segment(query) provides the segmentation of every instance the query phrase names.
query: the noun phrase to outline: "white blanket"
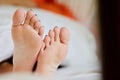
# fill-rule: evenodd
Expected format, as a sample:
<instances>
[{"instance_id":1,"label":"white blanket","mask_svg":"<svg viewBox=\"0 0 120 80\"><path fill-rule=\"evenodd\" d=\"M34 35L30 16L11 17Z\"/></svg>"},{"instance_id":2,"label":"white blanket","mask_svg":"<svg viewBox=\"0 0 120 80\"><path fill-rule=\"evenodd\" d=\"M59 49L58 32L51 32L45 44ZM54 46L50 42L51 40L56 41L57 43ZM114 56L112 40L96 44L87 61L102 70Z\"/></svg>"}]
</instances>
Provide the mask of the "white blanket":
<instances>
[{"instance_id":1,"label":"white blanket","mask_svg":"<svg viewBox=\"0 0 120 80\"><path fill-rule=\"evenodd\" d=\"M67 57L63 63L62 64L66 66L66 67L57 71L57 74L64 75L75 75L91 73L97 72L101 71L101 67L100 62L98 59L96 51L96 45L95 40L93 36L89 30L83 26L78 23L78 22L71 20L70 19L54 13L42 10L43 9L33 9L36 14L38 14L38 16L44 26L45 30L45 34L47 33L49 29L51 29L56 25L60 27L64 26L68 28L70 30L71 36L70 42L69 49ZM0 62L12 56L13 52L13 44L11 36L11 32L12 16L17 7L4 5L2 6L0 6ZM25 10L27 10L26 7Z\"/></svg>"}]
</instances>

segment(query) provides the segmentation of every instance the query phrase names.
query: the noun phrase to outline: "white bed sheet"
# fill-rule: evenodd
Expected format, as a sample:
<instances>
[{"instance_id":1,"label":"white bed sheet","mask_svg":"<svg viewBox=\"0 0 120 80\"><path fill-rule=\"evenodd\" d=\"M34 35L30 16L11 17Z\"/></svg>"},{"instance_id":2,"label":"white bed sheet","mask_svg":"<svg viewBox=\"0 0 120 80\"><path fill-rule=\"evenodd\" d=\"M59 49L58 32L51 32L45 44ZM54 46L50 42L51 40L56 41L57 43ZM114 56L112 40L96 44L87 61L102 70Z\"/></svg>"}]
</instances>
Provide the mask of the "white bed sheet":
<instances>
[{"instance_id":1,"label":"white bed sheet","mask_svg":"<svg viewBox=\"0 0 120 80\"><path fill-rule=\"evenodd\" d=\"M70 42L69 49L67 57L63 63L61 64L66 65L66 67L57 71L57 74L62 75L69 75L67 76L76 75L85 74L99 72L101 71L101 67L100 62L97 56L96 49L96 45L94 37L90 31L86 28L80 24L79 23L57 14L40 9L33 9L35 13L37 13L39 18L44 26L45 30L45 34L56 25L60 27L64 26L68 28L70 30L71 36ZM8 5L4 5L0 6L0 62L12 56L13 52L13 43L11 37L11 32L12 16L17 7L12 6ZM29 10L27 9L25 8L25 10Z\"/></svg>"},{"instance_id":2,"label":"white bed sheet","mask_svg":"<svg viewBox=\"0 0 120 80\"><path fill-rule=\"evenodd\" d=\"M55 78L53 79L43 79L43 77L37 75L29 74L21 74L15 73L13 74L8 74L0 75L0 80L100 80L101 76L98 74L87 74L77 75L73 77L74 76L65 77L67 76L55 76Z\"/></svg>"}]
</instances>

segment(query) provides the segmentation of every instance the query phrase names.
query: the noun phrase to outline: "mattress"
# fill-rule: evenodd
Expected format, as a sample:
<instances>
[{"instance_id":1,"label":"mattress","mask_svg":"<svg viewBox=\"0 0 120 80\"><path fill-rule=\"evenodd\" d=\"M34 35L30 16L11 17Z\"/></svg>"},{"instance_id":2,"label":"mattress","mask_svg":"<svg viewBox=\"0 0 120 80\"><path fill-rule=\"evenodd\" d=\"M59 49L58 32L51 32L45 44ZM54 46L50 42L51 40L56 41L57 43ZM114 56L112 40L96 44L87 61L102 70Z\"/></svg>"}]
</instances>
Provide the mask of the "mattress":
<instances>
[{"instance_id":1,"label":"mattress","mask_svg":"<svg viewBox=\"0 0 120 80\"><path fill-rule=\"evenodd\" d=\"M78 22L65 17L51 12L47 11L41 9L33 8L33 10L38 16L41 21L41 22L44 26L45 30L45 34L47 34L47 32L55 26L61 27L65 26L66 27L70 30L71 35L69 47L68 54L66 58L62 64L65 67L58 70L56 74L59 75L64 76L68 76L72 77L76 78L74 80L79 80L80 78L80 76L87 75L92 75L92 74L100 77L100 73L101 69L100 61L97 56L96 42L94 37L92 33L84 26L82 25ZM13 48L14 48L11 36L11 30L12 20L12 16L15 10L20 7L5 5L1 5L0 8L0 62L1 62L6 59L12 56L13 54ZM89 78L89 80L98 80L101 78L97 79ZM25 10L29 10L29 8L24 8ZM72 78L70 79L73 80ZM21 8L23 8L22 6ZM82 80L84 80L83 78Z\"/></svg>"}]
</instances>

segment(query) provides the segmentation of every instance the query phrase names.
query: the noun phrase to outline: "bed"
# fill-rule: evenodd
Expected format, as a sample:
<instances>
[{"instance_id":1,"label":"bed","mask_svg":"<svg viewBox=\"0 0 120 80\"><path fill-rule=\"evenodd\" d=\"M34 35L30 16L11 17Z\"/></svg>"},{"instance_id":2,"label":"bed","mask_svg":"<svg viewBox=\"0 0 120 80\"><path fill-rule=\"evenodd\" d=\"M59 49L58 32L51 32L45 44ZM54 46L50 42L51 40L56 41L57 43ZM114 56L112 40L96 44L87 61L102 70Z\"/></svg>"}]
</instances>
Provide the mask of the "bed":
<instances>
[{"instance_id":1,"label":"bed","mask_svg":"<svg viewBox=\"0 0 120 80\"><path fill-rule=\"evenodd\" d=\"M85 27L78 22L65 17L51 12L47 11L41 9L33 8L33 11L38 14L38 16L41 21L41 22L44 26L45 30L45 34L51 29L55 26L61 27L65 26L66 27L70 30L71 35L69 47L68 53L67 57L62 64L62 65L66 66L65 67L58 70L57 71L56 75L60 77L61 76L63 77L64 75L65 80L101 80L101 68L100 61L97 56L96 42L94 37L90 31ZM5 5L1 5L0 8L0 62L1 62L7 59L12 56L13 52L13 43L11 38L11 34L12 16L13 14L17 7L18 9L20 6L15 7L17 6ZM25 9L25 10L29 10L31 8L27 8L21 7Z\"/></svg>"}]
</instances>

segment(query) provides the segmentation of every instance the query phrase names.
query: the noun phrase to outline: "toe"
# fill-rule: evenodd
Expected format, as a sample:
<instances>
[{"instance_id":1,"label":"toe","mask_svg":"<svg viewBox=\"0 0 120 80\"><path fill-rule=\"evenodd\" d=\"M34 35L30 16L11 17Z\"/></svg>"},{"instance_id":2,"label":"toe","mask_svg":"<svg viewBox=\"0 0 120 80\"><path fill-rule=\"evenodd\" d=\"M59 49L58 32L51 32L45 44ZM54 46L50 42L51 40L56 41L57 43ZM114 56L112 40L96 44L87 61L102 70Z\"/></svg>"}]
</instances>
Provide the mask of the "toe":
<instances>
[{"instance_id":1,"label":"toe","mask_svg":"<svg viewBox=\"0 0 120 80\"><path fill-rule=\"evenodd\" d=\"M38 33L39 31L40 25L41 25L39 21L37 21L34 26L34 28Z\"/></svg>"},{"instance_id":2,"label":"toe","mask_svg":"<svg viewBox=\"0 0 120 80\"><path fill-rule=\"evenodd\" d=\"M44 53L43 52L45 48L45 43L43 43L41 48L40 53ZM39 57L38 56L38 58L39 58Z\"/></svg>"},{"instance_id":3,"label":"toe","mask_svg":"<svg viewBox=\"0 0 120 80\"><path fill-rule=\"evenodd\" d=\"M50 30L48 34L51 40L51 43L55 42L54 41L54 35L55 37L53 30Z\"/></svg>"},{"instance_id":4,"label":"toe","mask_svg":"<svg viewBox=\"0 0 120 80\"><path fill-rule=\"evenodd\" d=\"M39 25L40 27L39 26L39 30L38 34L42 37L44 32L44 28L43 27Z\"/></svg>"},{"instance_id":5,"label":"toe","mask_svg":"<svg viewBox=\"0 0 120 80\"><path fill-rule=\"evenodd\" d=\"M38 55L38 59L39 57L39 55L42 54L45 48L45 43L43 42L41 47L40 52Z\"/></svg>"},{"instance_id":6,"label":"toe","mask_svg":"<svg viewBox=\"0 0 120 80\"><path fill-rule=\"evenodd\" d=\"M70 34L68 29L64 27L62 27L60 31L60 39L61 43L66 44L68 44L70 38Z\"/></svg>"},{"instance_id":7,"label":"toe","mask_svg":"<svg viewBox=\"0 0 120 80\"><path fill-rule=\"evenodd\" d=\"M23 10L21 9L17 9L14 14L13 17L13 26L17 26L18 25L23 24L23 23L25 19L25 14Z\"/></svg>"},{"instance_id":8,"label":"toe","mask_svg":"<svg viewBox=\"0 0 120 80\"><path fill-rule=\"evenodd\" d=\"M28 11L27 12L25 22L25 24L30 24L30 21L33 16L34 16L34 12L30 10Z\"/></svg>"},{"instance_id":9,"label":"toe","mask_svg":"<svg viewBox=\"0 0 120 80\"><path fill-rule=\"evenodd\" d=\"M47 34L44 39L45 45L47 47L49 47L50 42L50 38Z\"/></svg>"},{"instance_id":10,"label":"toe","mask_svg":"<svg viewBox=\"0 0 120 80\"><path fill-rule=\"evenodd\" d=\"M57 27L54 28L55 37L55 41L60 41L59 35L60 33L60 29Z\"/></svg>"},{"instance_id":11,"label":"toe","mask_svg":"<svg viewBox=\"0 0 120 80\"><path fill-rule=\"evenodd\" d=\"M38 22L38 16L37 18L36 14L31 18L30 23L30 25L34 28L35 23Z\"/></svg>"}]
</instances>

